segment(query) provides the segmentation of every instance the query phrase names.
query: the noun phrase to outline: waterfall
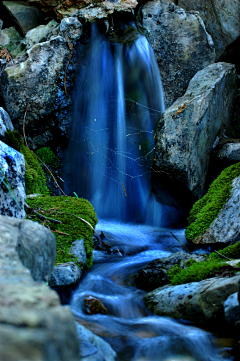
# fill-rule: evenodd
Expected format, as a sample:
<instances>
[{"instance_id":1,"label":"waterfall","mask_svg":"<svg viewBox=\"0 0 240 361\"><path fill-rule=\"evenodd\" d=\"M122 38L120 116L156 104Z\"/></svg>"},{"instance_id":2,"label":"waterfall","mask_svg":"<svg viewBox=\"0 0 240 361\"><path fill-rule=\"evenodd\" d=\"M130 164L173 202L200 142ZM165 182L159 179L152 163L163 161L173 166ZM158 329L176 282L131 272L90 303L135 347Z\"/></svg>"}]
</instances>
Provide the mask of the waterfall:
<instances>
[{"instance_id":1,"label":"waterfall","mask_svg":"<svg viewBox=\"0 0 240 361\"><path fill-rule=\"evenodd\" d=\"M152 160L155 142L154 133L164 107L163 91L159 72L152 48L146 38L139 34L136 41L128 43L112 43L107 40L104 34L99 31L97 24L92 24L91 31L91 36L88 53L77 77L74 93L74 116L68 149L66 150L63 175L67 185L81 197L89 199L93 205L100 219L110 218L126 222L144 223L157 225L161 225L161 205L156 201L151 189Z\"/></svg>"}]
</instances>

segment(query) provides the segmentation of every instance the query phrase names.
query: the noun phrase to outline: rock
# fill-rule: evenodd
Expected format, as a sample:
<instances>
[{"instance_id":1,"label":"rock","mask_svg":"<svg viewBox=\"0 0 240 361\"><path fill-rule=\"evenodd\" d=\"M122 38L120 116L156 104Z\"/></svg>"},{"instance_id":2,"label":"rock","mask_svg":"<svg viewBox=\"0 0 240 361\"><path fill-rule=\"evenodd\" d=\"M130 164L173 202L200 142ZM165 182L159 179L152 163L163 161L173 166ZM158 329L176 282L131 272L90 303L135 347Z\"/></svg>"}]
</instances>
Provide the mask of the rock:
<instances>
[{"instance_id":1,"label":"rock","mask_svg":"<svg viewBox=\"0 0 240 361\"><path fill-rule=\"evenodd\" d=\"M64 286L68 286L76 284L80 279L82 275L82 271L77 265L72 262L67 262L69 263L59 264L53 268L54 269L51 275L51 277L49 281L49 286L54 287Z\"/></svg>"},{"instance_id":2,"label":"rock","mask_svg":"<svg viewBox=\"0 0 240 361\"><path fill-rule=\"evenodd\" d=\"M240 29L239 25L240 19L240 3L236 0L231 1L225 0L193 0L179 0L178 5L188 11L190 10L194 10L198 11L206 26L207 31L211 34L215 47L217 58L221 55L228 45L232 43L240 34Z\"/></svg>"},{"instance_id":3,"label":"rock","mask_svg":"<svg viewBox=\"0 0 240 361\"><path fill-rule=\"evenodd\" d=\"M116 359L117 355L108 343L93 333L85 327L79 324L80 323L75 323L79 340L80 346L80 360L87 361L113 361Z\"/></svg>"},{"instance_id":4,"label":"rock","mask_svg":"<svg viewBox=\"0 0 240 361\"><path fill-rule=\"evenodd\" d=\"M2 244L15 244L16 250L21 261L30 271L32 276L35 281L46 280L50 278L53 269L56 256L56 243L55 238L51 231L35 222L9 217L0 216L0 239Z\"/></svg>"},{"instance_id":5,"label":"rock","mask_svg":"<svg viewBox=\"0 0 240 361\"><path fill-rule=\"evenodd\" d=\"M65 0L30 0L29 3L39 7L41 10L46 12L51 11L55 13L58 18L78 16L81 20L81 18L91 21L107 17L115 12L130 12L137 6L138 2L135 0L130 0L126 1L122 0L117 0L113 2L100 0L96 2L91 1L87 0L71 0L73 1Z\"/></svg>"},{"instance_id":6,"label":"rock","mask_svg":"<svg viewBox=\"0 0 240 361\"><path fill-rule=\"evenodd\" d=\"M0 29L0 47L5 46L10 43L10 40L8 36Z\"/></svg>"},{"instance_id":7,"label":"rock","mask_svg":"<svg viewBox=\"0 0 240 361\"><path fill-rule=\"evenodd\" d=\"M217 157L221 160L237 162L240 162L240 144L238 141L237 143L233 142L235 143L230 143L224 144L222 148L218 151L217 150L216 157Z\"/></svg>"},{"instance_id":8,"label":"rock","mask_svg":"<svg viewBox=\"0 0 240 361\"><path fill-rule=\"evenodd\" d=\"M20 218L25 218L25 213L24 206L26 197L25 186L25 163L24 156L20 153L7 145L0 140L0 214ZM11 191L3 182L4 179L9 184Z\"/></svg>"},{"instance_id":9,"label":"rock","mask_svg":"<svg viewBox=\"0 0 240 361\"><path fill-rule=\"evenodd\" d=\"M240 279L240 275L237 275L231 278L212 278L208 280L204 280L200 282L196 282L174 286L164 286L153 291L145 296L144 300L146 304L154 314L192 321L202 325L218 325L224 328L224 303L230 295L238 291L238 283ZM209 285L210 287L206 289Z\"/></svg>"},{"instance_id":10,"label":"rock","mask_svg":"<svg viewBox=\"0 0 240 361\"><path fill-rule=\"evenodd\" d=\"M55 20L51 20L47 25L40 25L33 29L27 32L26 36L25 37L26 48L28 49L32 47L32 46L36 44L47 40L48 36L52 34L53 30L58 26L58 24Z\"/></svg>"},{"instance_id":11,"label":"rock","mask_svg":"<svg viewBox=\"0 0 240 361\"><path fill-rule=\"evenodd\" d=\"M212 223L205 233L192 241L195 244L214 244L216 243L226 245L235 243L240 241L240 226L239 222L240 210L240 176L233 181L232 186L232 190L231 194L229 198L219 213L216 219Z\"/></svg>"},{"instance_id":12,"label":"rock","mask_svg":"<svg viewBox=\"0 0 240 361\"><path fill-rule=\"evenodd\" d=\"M78 240L72 243L72 245L69 251L69 253L73 255L78 258L79 262L80 262L85 265L86 261L86 254L84 244L84 240L82 239L80 240Z\"/></svg>"},{"instance_id":13,"label":"rock","mask_svg":"<svg viewBox=\"0 0 240 361\"><path fill-rule=\"evenodd\" d=\"M30 361L34 360L55 361L64 360L79 361L79 352L78 341L74 323L73 317L69 308L60 306L58 295L43 283L34 281L28 269L24 267L19 257L19 245L24 247L27 245L31 255L36 260L40 261L35 263L35 267L39 267L41 261L47 269L31 269L31 273L35 272L35 276L41 273L43 279L48 273L49 262L52 262L50 272L54 263L53 259L46 260L44 255L47 251L47 245L42 240L42 249L37 246L40 233L40 228L43 237L50 233L51 242L55 247L55 242L54 238L49 230L35 223L29 221L0 216L0 286L1 290L0 299L0 360L19 360ZM27 227L31 224L30 228Z\"/></svg>"},{"instance_id":14,"label":"rock","mask_svg":"<svg viewBox=\"0 0 240 361\"><path fill-rule=\"evenodd\" d=\"M68 17L70 18L64 18L61 22L60 27L60 31L59 35L63 36L64 37L68 36L70 40L75 41L77 41L80 37L82 33L82 25L78 19L73 17Z\"/></svg>"},{"instance_id":15,"label":"rock","mask_svg":"<svg viewBox=\"0 0 240 361\"><path fill-rule=\"evenodd\" d=\"M10 53L13 59L15 57L23 51L24 47L21 43L22 42L22 38L21 36L14 27L10 27L3 30L1 31L9 38L9 42L6 45L6 47L9 53Z\"/></svg>"},{"instance_id":16,"label":"rock","mask_svg":"<svg viewBox=\"0 0 240 361\"><path fill-rule=\"evenodd\" d=\"M238 292L233 293L235 294L230 295L224 303L224 310L225 318L227 321L229 323L233 325L238 321L240 321L240 308L238 298Z\"/></svg>"},{"instance_id":17,"label":"rock","mask_svg":"<svg viewBox=\"0 0 240 361\"><path fill-rule=\"evenodd\" d=\"M0 108L0 139L1 137L3 138L5 134L6 131L9 130L13 131L14 129L13 125L9 116L7 112L1 107Z\"/></svg>"},{"instance_id":18,"label":"rock","mask_svg":"<svg viewBox=\"0 0 240 361\"><path fill-rule=\"evenodd\" d=\"M187 12L172 3L160 0L147 2L141 9L142 15L142 24L150 31L149 40L153 48L160 71L164 89L166 106L169 107L173 102L184 94L188 86L189 82L196 73L215 61L215 51L211 36L206 31L204 24L202 20L197 12Z\"/></svg>"},{"instance_id":19,"label":"rock","mask_svg":"<svg viewBox=\"0 0 240 361\"><path fill-rule=\"evenodd\" d=\"M12 19L19 27L24 35L31 29L32 29L38 26L40 22L40 15L39 10L31 6L29 6L22 4L17 1L2 1L3 4L5 8L6 8Z\"/></svg>"},{"instance_id":20,"label":"rock","mask_svg":"<svg viewBox=\"0 0 240 361\"><path fill-rule=\"evenodd\" d=\"M87 314L106 314L108 313L106 308L100 300L92 296L86 296L84 300L84 312Z\"/></svg>"},{"instance_id":21,"label":"rock","mask_svg":"<svg viewBox=\"0 0 240 361\"><path fill-rule=\"evenodd\" d=\"M187 261L191 259L195 260L198 262L206 260L203 256L193 254L189 254L184 252L177 252L170 256L161 259L157 259L152 261L146 266L138 272L135 278L136 285L141 289L149 291L153 290L169 283L169 278L167 273L173 266L177 265L182 268L186 268L184 264Z\"/></svg>"},{"instance_id":22,"label":"rock","mask_svg":"<svg viewBox=\"0 0 240 361\"><path fill-rule=\"evenodd\" d=\"M208 170L209 160L209 151L213 146L216 137L221 135L229 123L230 114L236 82L236 73L234 65L225 63L216 63L209 66L197 73L190 82L187 90L184 96L180 98L170 107L164 112L158 126L156 134L156 144L154 158L154 164L158 171L163 172L171 180L175 180L179 184L185 185L190 195L200 198L205 194L206 190L205 182Z\"/></svg>"}]
</instances>

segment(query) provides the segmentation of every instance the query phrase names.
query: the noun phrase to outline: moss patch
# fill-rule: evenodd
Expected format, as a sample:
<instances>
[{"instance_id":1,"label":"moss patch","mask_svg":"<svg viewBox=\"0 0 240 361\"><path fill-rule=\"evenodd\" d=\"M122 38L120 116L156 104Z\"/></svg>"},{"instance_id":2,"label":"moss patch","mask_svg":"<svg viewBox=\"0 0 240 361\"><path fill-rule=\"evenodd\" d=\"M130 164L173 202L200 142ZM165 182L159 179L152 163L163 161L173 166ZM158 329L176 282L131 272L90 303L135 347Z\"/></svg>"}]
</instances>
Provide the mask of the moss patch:
<instances>
[{"instance_id":1,"label":"moss patch","mask_svg":"<svg viewBox=\"0 0 240 361\"><path fill-rule=\"evenodd\" d=\"M60 165L60 159L53 153L49 147L43 147L41 148L35 152L38 157L47 165L51 167L53 169L57 169Z\"/></svg>"},{"instance_id":2,"label":"moss patch","mask_svg":"<svg viewBox=\"0 0 240 361\"><path fill-rule=\"evenodd\" d=\"M45 217L57 220L61 222L60 224L52 223L48 219L40 221L38 214L33 212L31 209L27 211L27 218L41 223L50 228L50 230L60 232L64 234L54 232L57 244L57 252L56 263L63 263L76 260L72 255L69 255L69 250L73 242L77 240L84 239L84 244L87 258L86 265L89 268L92 264L92 252L93 240L92 242L93 231L90 226L74 216L81 217L92 225L92 227L95 227L97 220L96 214L90 202L84 199L60 196L53 197L49 196L40 196L32 198L28 198L27 202L29 206ZM60 213L69 213L73 215L62 214Z\"/></svg>"},{"instance_id":3,"label":"moss patch","mask_svg":"<svg viewBox=\"0 0 240 361\"><path fill-rule=\"evenodd\" d=\"M212 183L206 195L195 203L190 213L188 220L190 224L187 228L185 233L187 239L191 241L203 234L207 230L211 224L215 219L231 194L233 180L240 175L240 163L237 163L223 170L216 180Z\"/></svg>"},{"instance_id":4,"label":"moss patch","mask_svg":"<svg viewBox=\"0 0 240 361\"><path fill-rule=\"evenodd\" d=\"M25 179L26 194L32 194L36 193L45 194L50 194L49 190L46 183L46 177L43 171L35 154L28 149L24 144L23 137L16 131L7 131L5 134L4 142L24 155L26 168Z\"/></svg>"}]
</instances>

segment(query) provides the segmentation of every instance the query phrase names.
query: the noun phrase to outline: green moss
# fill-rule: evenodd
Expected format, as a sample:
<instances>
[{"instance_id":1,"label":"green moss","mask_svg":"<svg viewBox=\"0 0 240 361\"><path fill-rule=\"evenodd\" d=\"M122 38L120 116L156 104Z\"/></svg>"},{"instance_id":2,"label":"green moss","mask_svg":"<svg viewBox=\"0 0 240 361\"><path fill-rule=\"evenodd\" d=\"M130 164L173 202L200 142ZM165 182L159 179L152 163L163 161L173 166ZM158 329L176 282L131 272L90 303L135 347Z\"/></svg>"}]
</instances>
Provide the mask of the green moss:
<instances>
[{"instance_id":1,"label":"green moss","mask_svg":"<svg viewBox=\"0 0 240 361\"><path fill-rule=\"evenodd\" d=\"M46 177L43 171L35 154L31 151L24 144L23 137L16 131L7 131L5 134L4 142L24 155L25 161L26 170L25 175L25 180L26 194L32 194L37 193L44 194L48 194L50 193L47 187L46 181Z\"/></svg>"},{"instance_id":2,"label":"green moss","mask_svg":"<svg viewBox=\"0 0 240 361\"><path fill-rule=\"evenodd\" d=\"M214 220L218 215L220 211L226 202L231 193L233 180L240 175L240 162L225 169L219 176L211 185L206 195L195 203L190 213L188 220L190 224L187 228L185 233L187 239L191 241L203 234L209 227Z\"/></svg>"},{"instance_id":3,"label":"green moss","mask_svg":"<svg viewBox=\"0 0 240 361\"><path fill-rule=\"evenodd\" d=\"M54 169L58 168L60 165L60 159L51 151L49 147L43 147L36 151L36 155L47 165Z\"/></svg>"},{"instance_id":4,"label":"green moss","mask_svg":"<svg viewBox=\"0 0 240 361\"><path fill-rule=\"evenodd\" d=\"M56 263L63 263L73 261L74 257L69 254L69 250L73 242L79 239L84 239L85 250L87 258L86 265L89 268L92 264L92 249L93 243L92 239L93 231L90 226L85 223L81 220L73 216L81 217L92 225L92 227L95 227L97 220L96 214L93 207L87 200L79 198L59 196L54 197L48 196L37 196L39 197L29 198L27 200L28 205L33 208L38 209L38 212L48 218L51 218L62 222L59 224L52 223L47 220L42 222L52 230L64 233L65 234L54 233L57 243L57 252ZM31 210L27 210L27 218L36 221L41 222L36 214L32 214ZM62 214L62 213L69 213L72 215ZM46 210L44 212L40 209Z\"/></svg>"}]
</instances>

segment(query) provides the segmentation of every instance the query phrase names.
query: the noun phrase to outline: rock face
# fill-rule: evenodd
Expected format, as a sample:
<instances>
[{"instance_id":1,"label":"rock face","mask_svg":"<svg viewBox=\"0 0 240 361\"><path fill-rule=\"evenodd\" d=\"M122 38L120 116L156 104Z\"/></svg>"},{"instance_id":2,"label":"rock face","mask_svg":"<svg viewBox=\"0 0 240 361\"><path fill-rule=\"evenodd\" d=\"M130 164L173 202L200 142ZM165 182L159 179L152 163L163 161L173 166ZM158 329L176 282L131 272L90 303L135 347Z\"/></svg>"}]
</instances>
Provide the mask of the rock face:
<instances>
[{"instance_id":1,"label":"rock face","mask_svg":"<svg viewBox=\"0 0 240 361\"><path fill-rule=\"evenodd\" d=\"M236 162L240 162L240 145L239 141L238 143L233 142L235 143L230 143L224 144L222 148L218 151L216 155L219 159L229 161Z\"/></svg>"},{"instance_id":2,"label":"rock face","mask_svg":"<svg viewBox=\"0 0 240 361\"><path fill-rule=\"evenodd\" d=\"M206 31L204 24L202 20L197 12L187 12L172 3L165 1L158 0L148 2L142 8L142 24L150 31L149 40L153 48L160 71L162 79L166 105L168 107L186 91L189 82L196 73L215 61L215 55L214 46L211 37Z\"/></svg>"},{"instance_id":3,"label":"rock face","mask_svg":"<svg viewBox=\"0 0 240 361\"><path fill-rule=\"evenodd\" d=\"M41 42L46 41L49 35L53 35L54 29L57 28L58 24L55 20L51 20L47 25L40 25L33 29L27 32L26 36L25 37L25 41L27 49L29 49L34 45Z\"/></svg>"},{"instance_id":4,"label":"rock face","mask_svg":"<svg viewBox=\"0 0 240 361\"><path fill-rule=\"evenodd\" d=\"M83 18L90 21L97 19L105 18L114 12L122 12L127 11L129 12L137 6L138 2L135 0L130 0L126 1L122 0L117 0L113 2L100 0L99 1L87 0L71 0L73 1L65 0L30 0L29 3L39 7L43 11L53 11L61 20L63 17L78 16L79 18Z\"/></svg>"},{"instance_id":5,"label":"rock face","mask_svg":"<svg viewBox=\"0 0 240 361\"><path fill-rule=\"evenodd\" d=\"M78 258L79 262L81 262L84 266L86 262L86 254L84 244L84 240L82 239L80 240L76 240L78 241L73 242L69 252L71 254Z\"/></svg>"},{"instance_id":6,"label":"rock face","mask_svg":"<svg viewBox=\"0 0 240 361\"><path fill-rule=\"evenodd\" d=\"M240 29L239 25L240 19L240 4L238 0L234 0L230 1L226 0L193 0L179 0L178 5L188 11L190 10L194 10L198 11L206 26L207 31L211 34L215 45L216 52L217 58L221 55L228 45L232 43L240 34Z\"/></svg>"},{"instance_id":7,"label":"rock face","mask_svg":"<svg viewBox=\"0 0 240 361\"><path fill-rule=\"evenodd\" d=\"M209 280L204 280L200 282L196 282L174 286L165 286L157 289L146 295L144 301L151 311L158 315L184 319L192 321L198 324L206 325L211 324L211 326L218 325L224 326L224 303L231 294L238 291L238 282L240 279L240 275L230 278L213 278ZM216 281L215 283L211 285L212 281ZM210 287L206 289L209 285ZM201 292L205 290L202 294Z\"/></svg>"},{"instance_id":8,"label":"rock face","mask_svg":"<svg viewBox=\"0 0 240 361\"><path fill-rule=\"evenodd\" d=\"M13 131L14 129L13 125L9 116L7 112L1 107L0 108L0 139L1 137L3 138L6 131L9 130Z\"/></svg>"},{"instance_id":9,"label":"rock face","mask_svg":"<svg viewBox=\"0 0 240 361\"><path fill-rule=\"evenodd\" d=\"M158 170L166 174L171 178L180 182L185 185L192 195L199 198L205 194L205 181L208 170L209 160L208 152L212 148L217 135L221 135L229 121L232 102L237 77L234 65L225 63L216 63L209 66L196 74L189 84L188 88L184 96L180 98L170 107L164 112L158 126L156 134L156 145L154 159L154 163Z\"/></svg>"},{"instance_id":10,"label":"rock face","mask_svg":"<svg viewBox=\"0 0 240 361\"><path fill-rule=\"evenodd\" d=\"M70 263L59 264L55 266L48 284L52 287L67 286L76 284L80 279L82 275L82 271L77 265L72 262L68 262Z\"/></svg>"},{"instance_id":11,"label":"rock face","mask_svg":"<svg viewBox=\"0 0 240 361\"><path fill-rule=\"evenodd\" d=\"M79 361L79 352L78 341L72 314L68 308L60 306L59 298L55 292L51 290L42 282L38 282L34 281L28 269L24 267L18 255L22 256L20 246L29 251L31 248L31 255L35 260L35 264L30 262L34 267L38 267L41 256L47 253L47 242L42 241L41 250L38 246L38 238L41 231L42 237L47 237L54 244L54 239L52 235L48 236L49 231L43 227L30 221L26 221L0 216L0 285L1 289L0 302L0 360L20 360L29 361L33 360L50 361L68 360ZM43 257L41 261L43 266L39 271L35 269L30 271L37 277L41 272L41 279L51 272L54 262L54 256L52 253L51 260L47 260ZM52 266L50 268L49 261Z\"/></svg>"},{"instance_id":12,"label":"rock face","mask_svg":"<svg viewBox=\"0 0 240 361\"><path fill-rule=\"evenodd\" d=\"M190 259L193 259L197 261L205 261L205 257L193 254L192 255L184 252L178 252L165 258L153 260L146 266L138 272L135 278L136 285L140 288L149 291L153 290L169 283L169 278L167 273L171 268L172 266L177 265L181 267L181 268L185 268L184 263Z\"/></svg>"},{"instance_id":13,"label":"rock face","mask_svg":"<svg viewBox=\"0 0 240 361\"><path fill-rule=\"evenodd\" d=\"M213 222L204 234L199 237L194 239L192 242L196 244L211 244L215 243L224 244L233 244L240 241L240 226L239 222L240 212L240 176L233 181L232 185L233 189L229 198L215 220Z\"/></svg>"},{"instance_id":14,"label":"rock face","mask_svg":"<svg viewBox=\"0 0 240 361\"><path fill-rule=\"evenodd\" d=\"M238 292L236 292L228 297L226 301L224 303L224 312L227 322L233 325L237 322L240 321L240 307L238 299Z\"/></svg>"},{"instance_id":15,"label":"rock face","mask_svg":"<svg viewBox=\"0 0 240 361\"><path fill-rule=\"evenodd\" d=\"M11 216L19 218L25 218L25 213L24 206L26 197L25 186L25 163L24 156L20 153L7 145L0 140L0 214L2 215ZM10 185L11 191L9 189L3 182L3 180L7 181Z\"/></svg>"}]
</instances>

